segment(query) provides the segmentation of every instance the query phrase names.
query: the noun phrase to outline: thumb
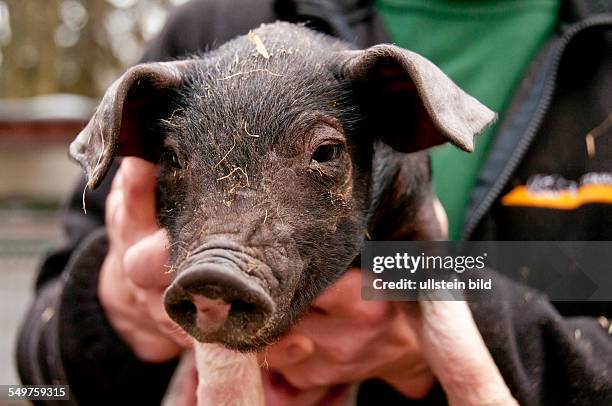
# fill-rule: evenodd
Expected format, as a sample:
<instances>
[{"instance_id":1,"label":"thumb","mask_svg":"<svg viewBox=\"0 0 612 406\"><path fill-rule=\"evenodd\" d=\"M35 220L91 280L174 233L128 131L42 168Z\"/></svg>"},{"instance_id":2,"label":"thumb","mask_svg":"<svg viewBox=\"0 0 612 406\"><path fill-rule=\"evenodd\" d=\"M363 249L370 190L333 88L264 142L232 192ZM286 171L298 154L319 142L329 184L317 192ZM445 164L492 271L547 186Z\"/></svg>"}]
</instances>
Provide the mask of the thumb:
<instances>
[{"instance_id":1,"label":"thumb","mask_svg":"<svg viewBox=\"0 0 612 406\"><path fill-rule=\"evenodd\" d=\"M126 275L134 283L141 288L163 290L170 284L173 276L169 271L168 265L169 261L168 242L168 238L165 230L160 229L155 232L146 236L128 248L125 253L123 260L123 268Z\"/></svg>"},{"instance_id":2,"label":"thumb","mask_svg":"<svg viewBox=\"0 0 612 406\"><path fill-rule=\"evenodd\" d=\"M130 157L125 157L122 161L119 171L118 177L121 181L120 187L124 196L124 203L131 215L136 217L147 223L156 224L155 211L155 193L157 185L157 176L159 169L158 165L149 162L142 159Z\"/></svg>"}]
</instances>

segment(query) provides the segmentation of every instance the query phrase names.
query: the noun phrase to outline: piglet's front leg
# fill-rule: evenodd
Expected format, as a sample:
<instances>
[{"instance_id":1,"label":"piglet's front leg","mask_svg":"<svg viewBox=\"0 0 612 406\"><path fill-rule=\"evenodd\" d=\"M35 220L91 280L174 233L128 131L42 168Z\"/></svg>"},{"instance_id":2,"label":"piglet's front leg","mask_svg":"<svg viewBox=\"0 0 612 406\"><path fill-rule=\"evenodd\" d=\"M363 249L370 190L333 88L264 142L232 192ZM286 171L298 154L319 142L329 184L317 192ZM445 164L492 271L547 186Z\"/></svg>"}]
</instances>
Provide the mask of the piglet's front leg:
<instances>
[{"instance_id":1,"label":"piglet's front leg","mask_svg":"<svg viewBox=\"0 0 612 406\"><path fill-rule=\"evenodd\" d=\"M477 328L468 305L466 301L421 300L420 305L422 320L422 337L424 354L431 368L445 392L449 405L454 406L517 406L518 402L513 397L500 372L486 346Z\"/></svg>"},{"instance_id":2,"label":"piglet's front leg","mask_svg":"<svg viewBox=\"0 0 612 406\"><path fill-rule=\"evenodd\" d=\"M216 344L206 344L194 342L195 364L198 372L197 401L197 406L263 406L265 402L260 369L256 354L252 353L240 353Z\"/></svg>"}]
</instances>

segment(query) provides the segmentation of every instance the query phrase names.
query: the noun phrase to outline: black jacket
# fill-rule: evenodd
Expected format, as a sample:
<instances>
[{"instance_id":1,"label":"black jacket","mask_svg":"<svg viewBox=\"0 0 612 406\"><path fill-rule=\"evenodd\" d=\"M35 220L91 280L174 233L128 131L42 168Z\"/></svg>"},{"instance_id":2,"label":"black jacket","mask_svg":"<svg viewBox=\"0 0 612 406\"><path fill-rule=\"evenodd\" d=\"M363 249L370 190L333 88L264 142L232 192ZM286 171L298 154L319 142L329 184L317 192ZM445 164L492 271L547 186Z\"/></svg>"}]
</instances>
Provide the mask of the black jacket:
<instances>
[{"instance_id":1,"label":"black jacket","mask_svg":"<svg viewBox=\"0 0 612 406\"><path fill-rule=\"evenodd\" d=\"M81 193L85 183L80 183L61 214L69 243L48 257L41 269L36 286L36 297L21 330L17 355L20 375L25 384L69 383L73 400L83 405L119 403L159 404L176 364L172 362L153 364L140 361L113 331L97 299L98 273L108 247L104 228L104 202L116 169L116 164L99 189L87 195L87 217L81 211ZM612 341L607 322L604 318L564 317L545 299L525 293L521 287L507 283L504 296L480 300L470 304L477 324L510 389L521 405L558 404L594 405L612 404ZM532 173L551 170L569 177L566 165L583 165L579 158L571 156L554 168L542 167L537 156L548 156L546 141L539 141L548 121L552 127L558 119L547 109L553 96L544 94L557 82L554 74L560 67L559 53L575 32L589 29L580 27L570 29L545 48L526 78L506 118L474 194L474 202L468 219L466 238L559 239L563 234L550 235L550 228L561 224L574 230L567 238L610 238L612 227L591 227L591 222L573 220L588 215L612 223L610 206L598 206L583 215L556 211L548 222L520 222L530 209L509 208L498 203L515 177L520 182ZM388 41L384 29L366 1L282 0L260 0L255 8L251 0L197 0L186 4L173 14L160 36L146 52L143 61L168 60L222 43L262 23L276 20L307 21L315 28L365 46ZM447 404L440 389L436 387L425 401L410 402L381 381L368 381L360 386L359 404ZM552 132L546 139L565 142L574 135ZM585 305L588 313L604 311L609 307ZM593 117L580 117L586 127L593 126ZM609 171L611 164L609 159L601 164ZM565 306L570 311L581 314L574 306ZM592 46L599 55L604 47ZM610 24L601 18L595 25ZM534 163L529 160L530 154L535 154ZM536 209L534 215L539 220L540 213ZM608 47L605 56L612 56Z\"/></svg>"}]
</instances>

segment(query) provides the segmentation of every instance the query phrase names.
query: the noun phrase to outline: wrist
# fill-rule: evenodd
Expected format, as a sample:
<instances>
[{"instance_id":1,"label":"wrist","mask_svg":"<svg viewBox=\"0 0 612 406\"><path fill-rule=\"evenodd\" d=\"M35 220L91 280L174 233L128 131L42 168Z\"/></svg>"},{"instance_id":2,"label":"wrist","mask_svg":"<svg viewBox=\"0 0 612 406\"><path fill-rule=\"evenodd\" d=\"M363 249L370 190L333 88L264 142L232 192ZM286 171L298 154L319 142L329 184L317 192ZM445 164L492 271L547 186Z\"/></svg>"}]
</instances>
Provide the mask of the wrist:
<instances>
[{"instance_id":1,"label":"wrist","mask_svg":"<svg viewBox=\"0 0 612 406\"><path fill-rule=\"evenodd\" d=\"M101 266L98 288L98 297L104 313L113 330L138 358L145 362L164 362L177 357L181 353L182 349L178 343L160 329L150 315L146 304L141 303L138 297L139 293L146 295L150 293L138 289L124 274L123 257L115 252L111 246Z\"/></svg>"},{"instance_id":2,"label":"wrist","mask_svg":"<svg viewBox=\"0 0 612 406\"><path fill-rule=\"evenodd\" d=\"M100 271L97 286L97 296L101 307L106 318L115 331L126 343L130 344L129 336L130 336L131 323L128 322L129 318L125 313L130 308L129 303L123 303L127 300L120 293L120 287L116 285L121 282L117 280L120 273L119 269L121 265L120 259L114 253L111 247L105 257L100 267Z\"/></svg>"},{"instance_id":3,"label":"wrist","mask_svg":"<svg viewBox=\"0 0 612 406\"><path fill-rule=\"evenodd\" d=\"M176 365L176 360L164 363L145 363L133 353L113 328L101 305L98 295L99 276L103 262L108 252L108 242L105 231L99 230L83 241L74 253L63 275L65 282L57 315L60 353L68 382L77 402L85 404L100 404L115 401L120 394L127 403L139 402L143 404L159 403Z\"/></svg>"}]
</instances>

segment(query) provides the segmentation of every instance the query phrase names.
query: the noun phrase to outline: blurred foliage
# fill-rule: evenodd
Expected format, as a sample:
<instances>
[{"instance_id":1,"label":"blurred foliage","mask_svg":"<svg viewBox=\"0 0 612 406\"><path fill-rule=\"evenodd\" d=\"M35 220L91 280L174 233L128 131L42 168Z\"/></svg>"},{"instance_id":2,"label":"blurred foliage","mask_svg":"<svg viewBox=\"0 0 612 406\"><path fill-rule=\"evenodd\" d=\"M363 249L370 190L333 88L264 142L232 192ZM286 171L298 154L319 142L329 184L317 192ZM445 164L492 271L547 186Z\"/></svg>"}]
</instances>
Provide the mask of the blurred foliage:
<instances>
[{"instance_id":1,"label":"blurred foliage","mask_svg":"<svg viewBox=\"0 0 612 406\"><path fill-rule=\"evenodd\" d=\"M169 9L186 0L0 0L0 98L25 97L59 92L98 97L121 71L138 60L146 42L155 36L163 26Z\"/></svg>"}]
</instances>

